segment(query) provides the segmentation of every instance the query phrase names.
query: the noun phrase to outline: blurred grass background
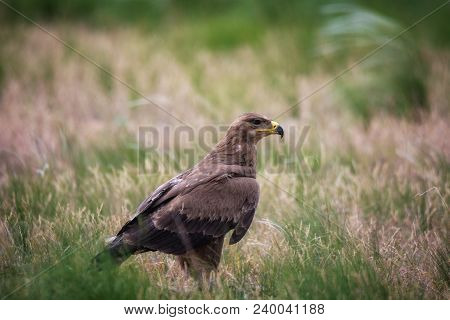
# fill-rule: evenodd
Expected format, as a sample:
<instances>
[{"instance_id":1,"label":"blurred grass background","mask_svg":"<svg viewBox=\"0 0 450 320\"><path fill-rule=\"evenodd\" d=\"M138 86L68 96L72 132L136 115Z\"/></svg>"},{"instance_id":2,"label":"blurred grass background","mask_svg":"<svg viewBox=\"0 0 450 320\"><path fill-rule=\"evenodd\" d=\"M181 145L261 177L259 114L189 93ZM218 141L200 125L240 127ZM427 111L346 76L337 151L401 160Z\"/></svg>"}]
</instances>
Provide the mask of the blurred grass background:
<instances>
[{"instance_id":1,"label":"blurred grass background","mask_svg":"<svg viewBox=\"0 0 450 320\"><path fill-rule=\"evenodd\" d=\"M102 239L116 232L146 195L183 168L183 153L165 165L173 172L148 175L139 174L136 132L139 125L174 128L180 123L142 101L138 96L0 4L0 227L0 296L11 298L124 298L177 298L380 299L417 298L449 299L449 214L447 205L450 193L449 60L450 30L448 5L347 74L277 120L297 136L305 125L311 126L299 164L291 149L272 140L268 146L277 156L259 166L260 173L287 191L282 191L260 175L262 195L256 221L243 243L225 249L218 285L212 292L200 292L192 281L181 277L172 257L150 253L133 258L119 269L96 273L89 269L90 258L102 247ZM38 22L196 129L212 124L226 124L245 111L254 111L275 117L319 87L329 79L419 19L445 1L296 1L242 0L192 1L156 0L40 1L8 0L9 4ZM158 154L147 154L149 163L160 161ZM32 279L31 285L12 291ZM276 171L287 164L290 171ZM35 279L46 267L50 270Z\"/></svg>"}]
</instances>

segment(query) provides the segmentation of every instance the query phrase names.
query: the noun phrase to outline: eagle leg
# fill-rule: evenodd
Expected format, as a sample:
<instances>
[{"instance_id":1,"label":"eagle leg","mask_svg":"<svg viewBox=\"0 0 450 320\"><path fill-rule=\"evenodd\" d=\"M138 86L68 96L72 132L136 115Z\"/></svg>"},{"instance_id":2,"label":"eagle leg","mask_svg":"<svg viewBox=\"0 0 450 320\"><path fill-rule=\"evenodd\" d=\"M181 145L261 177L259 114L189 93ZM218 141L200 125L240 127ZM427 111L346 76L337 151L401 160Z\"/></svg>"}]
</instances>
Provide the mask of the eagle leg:
<instances>
[{"instance_id":1,"label":"eagle leg","mask_svg":"<svg viewBox=\"0 0 450 320\"><path fill-rule=\"evenodd\" d=\"M182 255L177 256L178 262L183 270L197 280L201 284L211 281L212 275L218 268L221 258L224 240L224 236L220 237L216 238L211 242L206 245L197 248L189 251Z\"/></svg>"}]
</instances>

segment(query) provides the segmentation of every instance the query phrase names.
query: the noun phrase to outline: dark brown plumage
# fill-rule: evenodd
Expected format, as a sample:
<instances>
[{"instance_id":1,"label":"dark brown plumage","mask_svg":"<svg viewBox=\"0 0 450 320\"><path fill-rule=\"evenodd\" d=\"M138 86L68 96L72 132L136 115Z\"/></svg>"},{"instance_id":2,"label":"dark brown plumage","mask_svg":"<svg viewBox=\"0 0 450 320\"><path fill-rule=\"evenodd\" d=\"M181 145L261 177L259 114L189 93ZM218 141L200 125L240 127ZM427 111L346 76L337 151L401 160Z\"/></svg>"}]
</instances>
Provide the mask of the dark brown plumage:
<instances>
[{"instance_id":1,"label":"dark brown plumage","mask_svg":"<svg viewBox=\"0 0 450 320\"><path fill-rule=\"evenodd\" d=\"M231 124L225 136L210 153L205 156L197 165L175 177L160 186L141 203L136 212L135 217L126 223L105 249L94 259L98 262L109 256L116 262L120 263L133 254L151 251L158 251L177 256L183 268L202 273L217 269L221 256L224 238L229 231L233 231L229 243L234 245L243 238L252 222L259 199L259 188L256 178L256 144L262 138L271 134L283 135L283 129L276 123L259 114L248 113L241 116Z\"/></svg>"}]
</instances>

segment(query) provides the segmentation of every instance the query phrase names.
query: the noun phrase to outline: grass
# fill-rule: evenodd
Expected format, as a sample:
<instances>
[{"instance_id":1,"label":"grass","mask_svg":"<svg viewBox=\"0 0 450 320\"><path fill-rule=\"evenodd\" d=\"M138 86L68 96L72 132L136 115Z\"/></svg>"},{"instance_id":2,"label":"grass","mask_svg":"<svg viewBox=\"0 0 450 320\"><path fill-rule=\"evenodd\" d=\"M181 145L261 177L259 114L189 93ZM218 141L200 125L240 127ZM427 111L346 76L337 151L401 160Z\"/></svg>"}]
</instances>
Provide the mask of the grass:
<instances>
[{"instance_id":1,"label":"grass","mask_svg":"<svg viewBox=\"0 0 450 320\"><path fill-rule=\"evenodd\" d=\"M69 256L29 285L9 298L61 298L65 299L114 298L128 299L137 298L189 298L193 293L198 299L203 294L192 289L177 288L178 280L172 259L160 256L149 264L139 257L140 263L128 263L120 270L108 269L101 273L90 269L89 260L101 246L98 240L103 232L107 233L110 216L110 207L101 205L94 209L89 209L91 202L101 198L106 202L115 195L104 193L104 188L112 189L119 176L129 175L123 172L98 175L98 170L79 185L69 178L54 183L54 177L42 178L35 181L12 180L9 188L3 191L2 198L15 200L11 205L16 211L16 218L9 219L9 224L15 226L12 241L15 245L6 269L8 275L2 285L2 293L22 284L27 279L50 266L61 257ZM224 263L227 274L223 274L218 289L211 294L218 298L384 298L388 297L388 290L362 253L336 222L331 222L307 207L297 204L301 215L286 219L282 238L274 233L269 241L274 247L265 253L257 250L250 256L241 252L242 248L226 250ZM85 191L79 192L75 190L87 190L82 186L91 186L87 196ZM71 209L75 203L81 209ZM165 276L167 272L172 275L168 280ZM274 231L265 230L267 236Z\"/></svg>"},{"instance_id":2,"label":"grass","mask_svg":"<svg viewBox=\"0 0 450 320\"><path fill-rule=\"evenodd\" d=\"M340 58L344 64L349 57L364 57L364 52L370 52L385 44L384 48L362 63L354 74L354 81L344 81L338 85L346 102L353 112L367 121L375 113L381 110L402 116L410 116L418 109L426 107L426 66L420 53L418 43L414 41L412 34L407 34L385 46L386 42L395 37L406 28L400 25L393 19L382 15L376 12L353 5L339 4L323 6L323 13L328 17L327 21L321 29L322 47L325 56L332 56L331 65L336 65L336 58ZM359 58L352 58L356 62Z\"/></svg>"},{"instance_id":3,"label":"grass","mask_svg":"<svg viewBox=\"0 0 450 320\"><path fill-rule=\"evenodd\" d=\"M346 47L343 59L335 56L327 61L331 69L309 58L318 52L318 27L305 22L305 29L299 32L291 22L266 21L268 12L280 12L268 2L251 19L235 10L224 10L223 19L198 16L195 10L172 27L163 24L151 31L123 25L119 28L96 28L89 24L70 25L50 19L46 26L194 128L193 137L178 146L169 138L152 151L142 150L138 153L137 128L147 126L173 134L180 123L150 105L137 103L140 98L31 26L15 24L0 32L1 83L0 100L0 229L0 296L10 299L262 299L449 299L448 205L450 192L449 97L448 50L413 43L428 71L420 80L427 109L413 108L418 114L413 120L400 112L385 112L389 107L402 108L404 93L367 101L368 91L360 92L362 108L370 108L370 116L363 122L354 109L345 107L354 102L351 97L342 97L342 86L354 86L363 73L349 74L336 86L331 86L314 95L277 121L287 129L284 143L270 137L260 147L258 167L261 198L255 222L242 242L234 246L226 246L216 288L209 292L200 291L192 280L182 277L173 257L152 253L133 257L118 269L92 270L89 260L103 247L103 239L115 233L132 214L139 202L159 185L194 162L206 152L200 131L206 126L227 124L244 111L255 111L274 117L330 79L343 61L352 61L363 49ZM376 83L383 83L387 76L372 69L369 77ZM297 20L303 7L294 7L289 21ZM159 163L165 170L145 171L146 166ZM310 128L303 144L299 144L305 125ZM409 86L409 80L400 77L395 83ZM381 55L381 63L390 60Z\"/></svg>"},{"instance_id":4,"label":"grass","mask_svg":"<svg viewBox=\"0 0 450 320\"><path fill-rule=\"evenodd\" d=\"M226 248L218 287L210 293L202 293L187 279L182 280L177 276L179 272L172 258L157 254L146 254L132 259L119 269L106 269L100 273L91 269L90 259L102 246L101 238L117 229L133 209L135 203L144 197L149 185L156 186L168 177L137 175L133 161L126 160L126 149L118 149L116 154L124 154L123 165L117 169L111 168L107 162L103 162L104 151L84 150L94 159L89 163L74 162L69 170L64 173L37 176L32 174L11 178L7 186L2 189L2 212L6 214L2 230L2 294L7 294L47 268L51 269L7 298L44 299L104 299L108 298L127 299L212 298L239 299L367 299L443 297L448 284L445 278L448 267L443 243L437 244L430 238L434 232L446 232L447 214L438 197L430 197L417 207L412 191L402 191L396 183L386 182L385 193L361 192L361 201L348 189L343 198L350 197L353 204L367 207L357 228L347 225L343 221L351 221L346 209L341 213L326 195L321 195L321 184L327 183L328 177L345 171L345 166L331 169L322 168L302 183L289 174L276 178L289 181L296 190L297 200L280 193L276 201L270 196L278 190L261 180L263 192L258 219L243 244ZM411 276L411 282L396 278L399 266L431 272L432 279ZM403 248L403 233L417 232L414 248ZM415 211L416 207L433 222L423 229ZM408 260L419 254L430 255L417 261L403 261L398 256L405 255ZM394 235L382 229L396 226L400 229ZM372 237L392 237L389 243ZM375 230L369 221L376 219L378 226ZM448 170L440 181L445 187ZM350 188L362 188L361 183L354 186L349 182ZM425 287L430 280L432 288ZM391 217L402 212L403 216ZM414 256L408 251L414 249Z\"/></svg>"},{"instance_id":5,"label":"grass","mask_svg":"<svg viewBox=\"0 0 450 320\"><path fill-rule=\"evenodd\" d=\"M374 176L366 171L364 160L354 154L355 170L350 172L347 164L322 164L307 177L295 176L291 172L274 175L269 178L295 194L296 200L259 178L262 188L262 200L256 221L245 241L236 247L226 247L218 287L210 293L201 293L189 279L180 280L173 258L157 254L146 254L132 259L119 269L107 269L100 273L90 268L90 259L102 246L101 239L117 230L144 194L171 176L139 175L134 158L129 158L126 143L113 151L107 148L99 150L97 146L75 152L87 158L82 161L70 156L65 171L51 170L42 177L31 172L11 178L1 191L2 205L2 294L6 294L35 277L43 270L52 268L25 287L17 291L7 298L44 299L105 299L109 298L126 299L220 298L231 299L339 299L444 298L448 287L448 265L445 242L448 229L448 213L439 196L430 193L418 198L414 195L428 185L419 180L403 177L391 179L387 171ZM437 190L448 190L448 165L435 163ZM116 154L112 162L103 160L107 154Z\"/></svg>"}]
</instances>

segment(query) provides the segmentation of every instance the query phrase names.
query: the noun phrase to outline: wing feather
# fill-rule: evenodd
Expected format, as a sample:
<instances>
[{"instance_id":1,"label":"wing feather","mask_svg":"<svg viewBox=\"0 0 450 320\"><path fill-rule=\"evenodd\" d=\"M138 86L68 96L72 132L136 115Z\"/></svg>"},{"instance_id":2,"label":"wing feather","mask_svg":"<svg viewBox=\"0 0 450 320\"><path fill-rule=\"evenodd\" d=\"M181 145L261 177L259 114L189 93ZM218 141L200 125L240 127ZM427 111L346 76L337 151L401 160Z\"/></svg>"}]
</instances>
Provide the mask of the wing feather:
<instances>
[{"instance_id":1,"label":"wing feather","mask_svg":"<svg viewBox=\"0 0 450 320\"><path fill-rule=\"evenodd\" d=\"M177 176L161 186L142 203L137 210L137 215L122 228L118 235L122 235L127 243L141 251L149 250L175 254L183 254L187 251L209 243L215 239L223 236L231 230L235 229L230 241L231 245L241 240L250 226L259 199L259 187L254 177L239 176L234 173L217 171L213 176L202 172L195 174L190 172Z\"/></svg>"}]
</instances>

